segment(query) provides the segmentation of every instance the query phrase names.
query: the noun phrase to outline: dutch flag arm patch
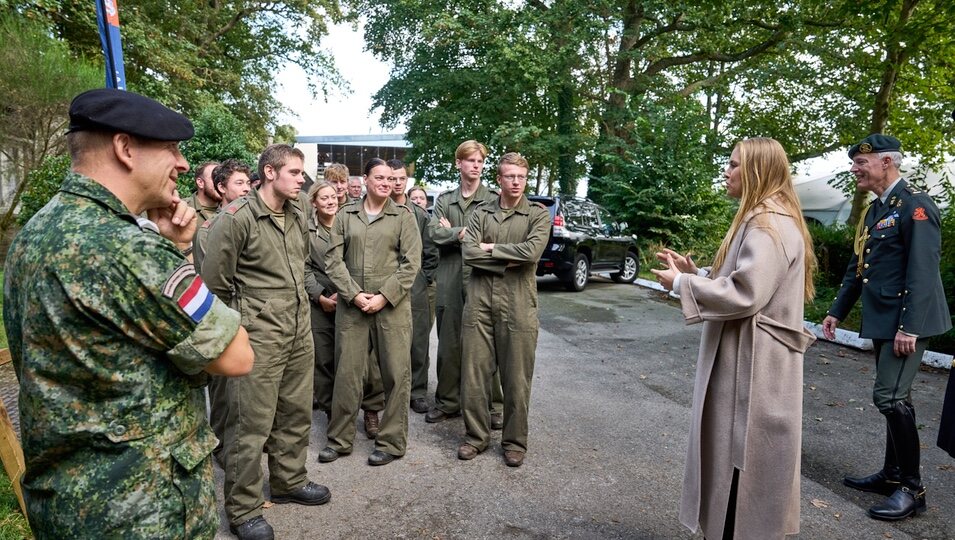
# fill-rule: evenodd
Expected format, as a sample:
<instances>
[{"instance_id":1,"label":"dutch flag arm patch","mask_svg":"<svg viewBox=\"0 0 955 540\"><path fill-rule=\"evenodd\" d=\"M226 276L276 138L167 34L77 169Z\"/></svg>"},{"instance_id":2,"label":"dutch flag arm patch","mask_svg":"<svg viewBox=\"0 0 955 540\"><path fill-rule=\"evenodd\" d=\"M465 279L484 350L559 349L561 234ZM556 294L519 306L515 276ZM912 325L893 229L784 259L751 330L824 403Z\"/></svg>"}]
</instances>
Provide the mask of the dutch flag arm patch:
<instances>
[{"instance_id":1,"label":"dutch flag arm patch","mask_svg":"<svg viewBox=\"0 0 955 540\"><path fill-rule=\"evenodd\" d=\"M209 311L213 304L215 297L208 289L199 275L195 275L190 284L178 299L177 304L195 323L199 323Z\"/></svg>"}]
</instances>

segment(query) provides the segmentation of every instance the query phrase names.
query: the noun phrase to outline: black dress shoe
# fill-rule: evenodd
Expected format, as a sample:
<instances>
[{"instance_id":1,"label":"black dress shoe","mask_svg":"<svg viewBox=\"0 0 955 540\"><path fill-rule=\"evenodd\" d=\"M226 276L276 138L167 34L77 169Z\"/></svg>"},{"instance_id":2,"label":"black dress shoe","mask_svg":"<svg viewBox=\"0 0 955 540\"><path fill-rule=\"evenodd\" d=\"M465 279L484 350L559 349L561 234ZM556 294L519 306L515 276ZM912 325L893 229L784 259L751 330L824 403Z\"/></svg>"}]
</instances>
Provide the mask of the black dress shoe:
<instances>
[{"instance_id":1,"label":"black dress shoe","mask_svg":"<svg viewBox=\"0 0 955 540\"><path fill-rule=\"evenodd\" d=\"M234 534L241 540L274 540L274 532L272 527L268 523L263 516L258 516L252 518L245 522L237 526L230 525L230 531Z\"/></svg>"},{"instance_id":2,"label":"black dress shoe","mask_svg":"<svg viewBox=\"0 0 955 540\"><path fill-rule=\"evenodd\" d=\"M875 473L864 477L844 477L843 484L851 488L861 491L881 494L888 497L900 487L897 468L894 472L889 470L889 474L884 470Z\"/></svg>"},{"instance_id":3,"label":"black dress shoe","mask_svg":"<svg viewBox=\"0 0 955 540\"><path fill-rule=\"evenodd\" d=\"M321 463L329 463L334 461L338 459L341 454L337 451L329 447L325 447L319 452L318 461Z\"/></svg>"},{"instance_id":4,"label":"black dress shoe","mask_svg":"<svg viewBox=\"0 0 955 540\"><path fill-rule=\"evenodd\" d=\"M454 413L447 413L437 408L433 408L427 412L425 419L427 423L436 423L441 422L448 419L460 416L460 412Z\"/></svg>"},{"instance_id":5,"label":"black dress shoe","mask_svg":"<svg viewBox=\"0 0 955 540\"><path fill-rule=\"evenodd\" d=\"M880 504L871 507L868 511L869 516L874 519L888 521L896 521L925 512L926 508L925 492L924 488L917 489L913 489L906 485L902 485L887 499Z\"/></svg>"},{"instance_id":6,"label":"black dress shoe","mask_svg":"<svg viewBox=\"0 0 955 540\"><path fill-rule=\"evenodd\" d=\"M429 408L427 401L423 398L418 398L410 400L410 408L416 413L422 414L428 412Z\"/></svg>"},{"instance_id":7,"label":"black dress shoe","mask_svg":"<svg viewBox=\"0 0 955 540\"><path fill-rule=\"evenodd\" d=\"M272 495L271 501L276 504L292 503L312 506L325 504L330 500L331 496L330 492L327 487L308 481L306 484L284 495Z\"/></svg>"},{"instance_id":8,"label":"black dress shoe","mask_svg":"<svg viewBox=\"0 0 955 540\"><path fill-rule=\"evenodd\" d=\"M386 453L379 450L376 450L369 456L368 461L369 465L377 466L385 465L401 457Z\"/></svg>"},{"instance_id":9,"label":"black dress shoe","mask_svg":"<svg viewBox=\"0 0 955 540\"><path fill-rule=\"evenodd\" d=\"M503 414L491 414L490 419L490 428L493 430L502 430L504 426Z\"/></svg>"}]
</instances>

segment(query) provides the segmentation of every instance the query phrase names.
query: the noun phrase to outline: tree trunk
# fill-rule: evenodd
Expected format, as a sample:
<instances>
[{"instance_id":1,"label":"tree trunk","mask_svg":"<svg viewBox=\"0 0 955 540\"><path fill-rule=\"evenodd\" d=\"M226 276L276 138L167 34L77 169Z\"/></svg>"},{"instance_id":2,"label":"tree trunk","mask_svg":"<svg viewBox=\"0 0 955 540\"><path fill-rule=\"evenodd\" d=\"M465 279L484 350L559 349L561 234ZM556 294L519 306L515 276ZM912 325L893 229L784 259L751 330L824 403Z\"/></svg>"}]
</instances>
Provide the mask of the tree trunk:
<instances>
[{"instance_id":1,"label":"tree trunk","mask_svg":"<svg viewBox=\"0 0 955 540\"><path fill-rule=\"evenodd\" d=\"M901 69L907 59L907 52L903 44L906 32L906 26L920 0L905 0L902 4L897 23L886 39L886 58L879 89L875 96L869 134L882 133L886 126L890 113L890 108L893 91ZM852 206L847 224L851 226L857 223L862 215L862 211L868 194L863 191L856 189L852 202Z\"/></svg>"}]
</instances>

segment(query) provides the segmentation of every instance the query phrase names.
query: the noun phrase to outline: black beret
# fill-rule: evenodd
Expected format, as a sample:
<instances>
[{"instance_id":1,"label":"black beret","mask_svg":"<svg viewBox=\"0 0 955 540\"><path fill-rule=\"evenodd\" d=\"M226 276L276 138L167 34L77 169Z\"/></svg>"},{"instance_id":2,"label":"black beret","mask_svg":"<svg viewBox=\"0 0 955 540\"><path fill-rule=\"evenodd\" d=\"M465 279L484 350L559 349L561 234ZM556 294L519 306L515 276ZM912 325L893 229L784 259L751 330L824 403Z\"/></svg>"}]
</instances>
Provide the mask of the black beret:
<instances>
[{"instance_id":1,"label":"black beret","mask_svg":"<svg viewBox=\"0 0 955 540\"><path fill-rule=\"evenodd\" d=\"M849 148L848 153L850 159L860 153L899 152L901 151L901 144L899 140L891 136L880 134L872 134Z\"/></svg>"},{"instance_id":2,"label":"black beret","mask_svg":"<svg viewBox=\"0 0 955 540\"><path fill-rule=\"evenodd\" d=\"M192 138L194 134L193 125L186 117L147 97L131 92L115 89L104 88L86 91L76 96L72 101L69 112L70 122L68 133L80 131L99 131L115 133L127 133L141 138L165 141L182 141Z\"/></svg>"}]
</instances>

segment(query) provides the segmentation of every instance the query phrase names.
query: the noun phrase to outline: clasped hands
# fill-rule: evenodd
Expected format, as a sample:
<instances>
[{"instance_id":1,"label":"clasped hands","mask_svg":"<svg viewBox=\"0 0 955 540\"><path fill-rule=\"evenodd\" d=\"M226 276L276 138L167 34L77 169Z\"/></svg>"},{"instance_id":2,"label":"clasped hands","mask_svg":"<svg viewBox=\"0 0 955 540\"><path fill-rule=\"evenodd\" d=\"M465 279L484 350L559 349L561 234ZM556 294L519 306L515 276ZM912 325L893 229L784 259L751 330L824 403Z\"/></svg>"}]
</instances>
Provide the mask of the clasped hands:
<instances>
[{"instance_id":1,"label":"clasped hands","mask_svg":"<svg viewBox=\"0 0 955 540\"><path fill-rule=\"evenodd\" d=\"M359 292L354 298L352 303L366 314L373 314L379 312L386 306L388 301L382 294L378 293L374 294L365 292Z\"/></svg>"},{"instance_id":2,"label":"clasped hands","mask_svg":"<svg viewBox=\"0 0 955 540\"><path fill-rule=\"evenodd\" d=\"M657 252L655 255L658 260L663 263L664 269L660 270L651 268L651 272L657 277L657 281L667 290L672 290L675 278L681 273L697 274L698 268L693 261L690 254L682 255L668 248L664 248L662 252Z\"/></svg>"}]
</instances>

